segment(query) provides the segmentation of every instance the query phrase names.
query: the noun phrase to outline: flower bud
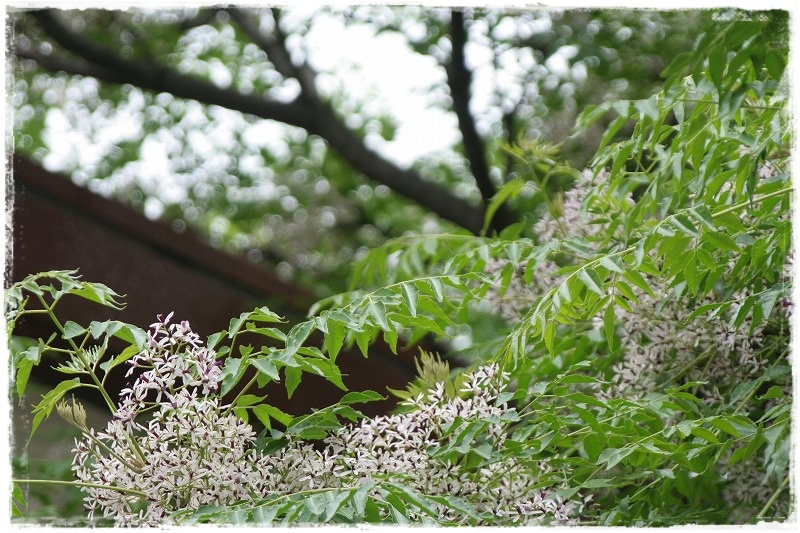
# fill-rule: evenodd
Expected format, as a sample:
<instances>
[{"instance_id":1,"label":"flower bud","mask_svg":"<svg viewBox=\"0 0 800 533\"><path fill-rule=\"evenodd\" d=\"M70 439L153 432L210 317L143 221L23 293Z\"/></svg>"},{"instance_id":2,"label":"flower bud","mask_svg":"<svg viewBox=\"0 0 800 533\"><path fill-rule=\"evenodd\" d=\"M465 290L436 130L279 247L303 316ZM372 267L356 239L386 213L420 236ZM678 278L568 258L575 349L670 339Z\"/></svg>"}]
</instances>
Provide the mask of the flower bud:
<instances>
[{"instance_id":1,"label":"flower bud","mask_svg":"<svg viewBox=\"0 0 800 533\"><path fill-rule=\"evenodd\" d=\"M71 405L65 400L56 405L58 414L65 420L82 430L88 432L88 428L86 424L86 412L82 405L73 399Z\"/></svg>"}]
</instances>

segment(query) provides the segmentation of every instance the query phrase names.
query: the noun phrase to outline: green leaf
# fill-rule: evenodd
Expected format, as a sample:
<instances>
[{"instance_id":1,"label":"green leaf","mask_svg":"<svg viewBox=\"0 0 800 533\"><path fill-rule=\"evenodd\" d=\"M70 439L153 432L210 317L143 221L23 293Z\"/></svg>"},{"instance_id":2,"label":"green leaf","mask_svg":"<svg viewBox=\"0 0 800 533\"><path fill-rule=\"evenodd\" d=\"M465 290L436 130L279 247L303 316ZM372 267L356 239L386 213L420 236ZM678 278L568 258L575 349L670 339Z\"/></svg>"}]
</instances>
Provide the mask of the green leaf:
<instances>
[{"instance_id":1,"label":"green leaf","mask_svg":"<svg viewBox=\"0 0 800 533\"><path fill-rule=\"evenodd\" d=\"M249 311L241 314L238 318L232 318L229 323L228 334L228 338L232 338L237 334L238 334L242 326L250 315Z\"/></svg>"},{"instance_id":2,"label":"green leaf","mask_svg":"<svg viewBox=\"0 0 800 533\"><path fill-rule=\"evenodd\" d=\"M437 277L428 278L428 282L432 290L437 301L441 302L444 298L443 287L442 281Z\"/></svg>"},{"instance_id":3,"label":"green leaf","mask_svg":"<svg viewBox=\"0 0 800 533\"><path fill-rule=\"evenodd\" d=\"M706 206L699 205L688 209L688 213L696 220L702 224L705 228L711 231L715 231L716 229L711 213Z\"/></svg>"},{"instance_id":4,"label":"green leaf","mask_svg":"<svg viewBox=\"0 0 800 533\"><path fill-rule=\"evenodd\" d=\"M238 397L235 404L236 407L248 407L258 403L264 400L266 396L258 396L251 394L245 394Z\"/></svg>"},{"instance_id":5,"label":"green leaf","mask_svg":"<svg viewBox=\"0 0 800 533\"><path fill-rule=\"evenodd\" d=\"M331 319L328 315L326 322L327 331L324 336L324 345L329 357L330 357L331 361L335 361L343 345L347 332L347 326L337 320Z\"/></svg>"},{"instance_id":6,"label":"green leaf","mask_svg":"<svg viewBox=\"0 0 800 533\"><path fill-rule=\"evenodd\" d=\"M671 221L673 226L680 231L690 236L697 236L701 235L688 216L681 214L676 214Z\"/></svg>"},{"instance_id":7,"label":"green leaf","mask_svg":"<svg viewBox=\"0 0 800 533\"><path fill-rule=\"evenodd\" d=\"M599 433L588 433L583 440L583 447L590 461L595 464L599 464L598 461L600 454L606 447L606 440L603 434Z\"/></svg>"},{"instance_id":8,"label":"green leaf","mask_svg":"<svg viewBox=\"0 0 800 533\"><path fill-rule=\"evenodd\" d=\"M64 325L64 329L63 338L68 339L76 337L86 333L87 329L72 321L68 320Z\"/></svg>"},{"instance_id":9,"label":"green leaf","mask_svg":"<svg viewBox=\"0 0 800 533\"><path fill-rule=\"evenodd\" d=\"M359 484L357 489L353 495L353 505L358 518L363 517L364 516L367 499L373 488L377 485L378 481L374 480L366 480Z\"/></svg>"},{"instance_id":10,"label":"green leaf","mask_svg":"<svg viewBox=\"0 0 800 533\"><path fill-rule=\"evenodd\" d=\"M113 359L99 365L100 368L106 373L112 369L136 355L140 353L140 349L135 344L131 344Z\"/></svg>"},{"instance_id":11,"label":"green leaf","mask_svg":"<svg viewBox=\"0 0 800 533\"><path fill-rule=\"evenodd\" d=\"M689 288L692 294L696 295L699 287L699 282L697 269L696 254L693 252L689 254L689 259L684 267L683 274Z\"/></svg>"},{"instance_id":12,"label":"green leaf","mask_svg":"<svg viewBox=\"0 0 800 533\"><path fill-rule=\"evenodd\" d=\"M609 180L614 180L625 165L634 149L634 145L629 142L623 145L615 157L609 176Z\"/></svg>"},{"instance_id":13,"label":"green leaf","mask_svg":"<svg viewBox=\"0 0 800 533\"><path fill-rule=\"evenodd\" d=\"M15 380L17 393L21 404L22 403L25 389L27 385L31 372L35 363L31 359L23 358L17 364L17 372Z\"/></svg>"},{"instance_id":14,"label":"green leaf","mask_svg":"<svg viewBox=\"0 0 800 533\"><path fill-rule=\"evenodd\" d=\"M584 383L601 383L601 381L594 377L580 374L569 373L558 377L557 382L565 384Z\"/></svg>"},{"instance_id":15,"label":"green leaf","mask_svg":"<svg viewBox=\"0 0 800 533\"><path fill-rule=\"evenodd\" d=\"M773 50L769 50L766 55L764 64L768 72L773 79L777 80L781 79L786 66L786 63L783 56L779 51Z\"/></svg>"},{"instance_id":16,"label":"green leaf","mask_svg":"<svg viewBox=\"0 0 800 533\"><path fill-rule=\"evenodd\" d=\"M338 366L330 362L330 360L322 358L306 358L299 361L301 368L305 370L325 378L342 390L346 390L347 388L342 381L342 376Z\"/></svg>"},{"instance_id":17,"label":"green leaf","mask_svg":"<svg viewBox=\"0 0 800 533\"><path fill-rule=\"evenodd\" d=\"M275 364L267 357L258 357L260 358L251 359L249 363L261 373L268 377L273 381L280 381L279 372Z\"/></svg>"},{"instance_id":18,"label":"green leaf","mask_svg":"<svg viewBox=\"0 0 800 533\"><path fill-rule=\"evenodd\" d=\"M726 47L719 45L712 48L708 56L708 74L714 84L721 93L722 91L722 84L723 72L725 64Z\"/></svg>"},{"instance_id":19,"label":"green leaf","mask_svg":"<svg viewBox=\"0 0 800 533\"><path fill-rule=\"evenodd\" d=\"M683 437L687 437L691 432L692 426L692 422L689 420L685 420L678 423L675 427L680 435Z\"/></svg>"},{"instance_id":20,"label":"green leaf","mask_svg":"<svg viewBox=\"0 0 800 533\"><path fill-rule=\"evenodd\" d=\"M597 148L598 152L604 148L608 143L612 141L614 137L622 127L628 120L627 114L616 118L610 123L602 137L601 136L600 142Z\"/></svg>"},{"instance_id":21,"label":"green leaf","mask_svg":"<svg viewBox=\"0 0 800 533\"><path fill-rule=\"evenodd\" d=\"M24 493L17 483L12 483L12 517L23 518L24 514L21 508L27 508L27 504Z\"/></svg>"},{"instance_id":22,"label":"green leaf","mask_svg":"<svg viewBox=\"0 0 800 533\"><path fill-rule=\"evenodd\" d=\"M753 306L755 301L755 296L751 296L744 299L736 314L733 318L729 324L733 329L738 329L746 318Z\"/></svg>"},{"instance_id":23,"label":"green leaf","mask_svg":"<svg viewBox=\"0 0 800 533\"><path fill-rule=\"evenodd\" d=\"M325 523L329 522L346 502L350 500L354 491L351 489L341 489L332 493L333 495L332 500L326 505L323 521Z\"/></svg>"},{"instance_id":24,"label":"green leaf","mask_svg":"<svg viewBox=\"0 0 800 533\"><path fill-rule=\"evenodd\" d=\"M576 129L580 131L586 128L608 112L610 108L610 102L606 102L599 105L587 105L579 115L576 120Z\"/></svg>"},{"instance_id":25,"label":"green leaf","mask_svg":"<svg viewBox=\"0 0 800 533\"><path fill-rule=\"evenodd\" d=\"M382 330L386 331L392 329L386 317L386 310L383 302L374 298L368 298L367 303L367 310L369 314L375 321Z\"/></svg>"},{"instance_id":26,"label":"green leaf","mask_svg":"<svg viewBox=\"0 0 800 533\"><path fill-rule=\"evenodd\" d=\"M763 400L776 398L780 398L784 396L782 389L778 386L773 386L762 396L758 399Z\"/></svg>"},{"instance_id":27,"label":"green leaf","mask_svg":"<svg viewBox=\"0 0 800 533\"><path fill-rule=\"evenodd\" d=\"M294 392L299 384L301 380L302 374L302 370L298 367L285 367L285 385L287 393L287 397L291 398Z\"/></svg>"},{"instance_id":28,"label":"green leaf","mask_svg":"<svg viewBox=\"0 0 800 533\"><path fill-rule=\"evenodd\" d=\"M544 328L543 335L545 344L550 354L554 354L554 342L556 329L556 325L555 321L550 320Z\"/></svg>"},{"instance_id":29,"label":"green leaf","mask_svg":"<svg viewBox=\"0 0 800 533\"><path fill-rule=\"evenodd\" d=\"M659 116L659 112L657 102L657 95L655 94L647 99L633 101L634 106L642 117L648 117L655 121Z\"/></svg>"},{"instance_id":30,"label":"green leaf","mask_svg":"<svg viewBox=\"0 0 800 533\"><path fill-rule=\"evenodd\" d=\"M387 398L374 391L370 390L358 391L349 392L343 396L341 400L337 403L345 405L357 403L364 403L384 400Z\"/></svg>"},{"instance_id":31,"label":"green leaf","mask_svg":"<svg viewBox=\"0 0 800 533\"><path fill-rule=\"evenodd\" d=\"M249 319L257 322L273 323L282 322L285 320L281 316L273 312L266 306L263 306L256 309L249 314Z\"/></svg>"},{"instance_id":32,"label":"green leaf","mask_svg":"<svg viewBox=\"0 0 800 533\"><path fill-rule=\"evenodd\" d=\"M640 303L632 288L628 284L621 280L617 280L614 285L615 289L620 293L626 298L636 304Z\"/></svg>"},{"instance_id":33,"label":"green leaf","mask_svg":"<svg viewBox=\"0 0 800 533\"><path fill-rule=\"evenodd\" d=\"M441 308L439 304L427 296L424 295L419 297L418 304L418 309L431 315L440 322L449 325L455 325L455 323L449 315Z\"/></svg>"},{"instance_id":34,"label":"green leaf","mask_svg":"<svg viewBox=\"0 0 800 533\"><path fill-rule=\"evenodd\" d=\"M609 470L615 466L634 451L634 448L605 448L600 454L595 464L599 465L606 464L605 470Z\"/></svg>"},{"instance_id":35,"label":"green leaf","mask_svg":"<svg viewBox=\"0 0 800 533\"><path fill-rule=\"evenodd\" d=\"M610 271L622 274L624 273L624 269L619 258L616 256L603 256L599 261L602 266L606 268Z\"/></svg>"},{"instance_id":36,"label":"green leaf","mask_svg":"<svg viewBox=\"0 0 800 533\"><path fill-rule=\"evenodd\" d=\"M418 291L416 287L413 283L407 282L401 284L401 289L403 298L406 305L412 317L417 317L417 305Z\"/></svg>"},{"instance_id":37,"label":"green leaf","mask_svg":"<svg viewBox=\"0 0 800 533\"><path fill-rule=\"evenodd\" d=\"M738 462L744 462L754 455L762 445L766 442L766 438L764 436L764 429L762 424L759 424L755 434L747 445L747 446L734 450L729 461L729 465L733 466Z\"/></svg>"},{"instance_id":38,"label":"green leaf","mask_svg":"<svg viewBox=\"0 0 800 533\"><path fill-rule=\"evenodd\" d=\"M610 303L604 312L604 327L607 344L610 350L614 350L616 329L616 321L614 305Z\"/></svg>"},{"instance_id":39,"label":"green leaf","mask_svg":"<svg viewBox=\"0 0 800 533\"><path fill-rule=\"evenodd\" d=\"M504 202L510 198L516 198L528 182L517 178L504 184L493 196L488 206L484 215L484 223L480 234L485 235L496 212Z\"/></svg>"},{"instance_id":40,"label":"green leaf","mask_svg":"<svg viewBox=\"0 0 800 533\"><path fill-rule=\"evenodd\" d=\"M736 438L740 438L742 434L736 427L736 426L726 419L721 417L717 417L715 418L711 418L706 420L708 424Z\"/></svg>"},{"instance_id":41,"label":"green leaf","mask_svg":"<svg viewBox=\"0 0 800 533\"><path fill-rule=\"evenodd\" d=\"M736 252L740 252L741 250L732 238L726 234L718 231L710 231L703 234L703 241L707 242L714 247L721 250Z\"/></svg>"},{"instance_id":42,"label":"green leaf","mask_svg":"<svg viewBox=\"0 0 800 533\"><path fill-rule=\"evenodd\" d=\"M227 335L227 331L223 329L223 331L215 333L209 336L206 344L209 349L214 349L221 339Z\"/></svg>"},{"instance_id":43,"label":"green leaf","mask_svg":"<svg viewBox=\"0 0 800 533\"><path fill-rule=\"evenodd\" d=\"M723 312L731 305L731 302L719 302L715 303L705 304L698 307L689 315L685 322L687 323L699 316L713 310L716 311L715 316Z\"/></svg>"},{"instance_id":44,"label":"green leaf","mask_svg":"<svg viewBox=\"0 0 800 533\"><path fill-rule=\"evenodd\" d=\"M397 354L397 344L399 336L398 332L394 329L384 330L383 335L384 341L386 342L393 354Z\"/></svg>"},{"instance_id":45,"label":"green leaf","mask_svg":"<svg viewBox=\"0 0 800 533\"><path fill-rule=\"evenodd\" d=\"M286 343L286 347L280 359L284 361L295 354L303 344L308 337L315 326L315 323L312 319L295 325L291 329L287 335Z\"/></svg>"},{"instance_id":46,"label":"green leaf","mask_svg":"<svg viewBox=\"0 0 800 533\"><path fill-rule=\"evenodd\" d=\"M762 321L768 320L772 312L774 306L781 291L776 286L762 294L758 297L758 307L760 308L762 315Z\"/></svg>"},{"instance_id":47,"label":"green leaf","mask_svg":"<svg viewBox=\"0 0 800 533\"><path fill-rule=\"evenodd\" d=\"M269 404L261 404L253 407L253 412L262 423L268 428L270 428L270 417L284 426L288 426L292 422L293 418L292 416Z\"/></svg>"},{"instance_id":48,"label":"green leaf","mask_svg":"<svg viewBox=\"0 0 800 533\"><path fill-rule=\"evenodd\" d=\"M695 254L698 260L709 270L713 272L717 270L717 265L712 255L708 251L698 246L695 250Z\"/></svg>"},{"instance_id":49,"label":"green leaf","mask_svg":"<svg viewBox=\"0 0 800 533\"><path fill-rule=\"evenodd\" d=\"M432 501L428 500L426 497L414 490L404 485L393 483L385 483L384 487L389 488L393 494L399 496L403 501L412 505L417 509L433 517L439 516Z\"/></svg>"},{"instance_id":50,"label":"green leaf","mask_svg":"<svg viewBox=\"0 0 800 533\"><path fill-rule=\"evenodd\" d=\"M567 282L559 283L558 290L558 295L562 297L565 302L570 302L572 298L570 289Z\"/></svg>"},{"instance_id":51,"label":"green leaf","mask_svg":"<svg viewBox=\"0 0 800 533\"><path fill-rule=\"evenodd\" d=\"M93 338L99 339L102 334L112 335L138 347L139 351L146 346L147 340L147 333L139 327L130 324L115 320L107 320L109 321L99 322L95 321L91 322L88 328Z\"/></svg>"},{"instance_id":52,"label":"green leaf","mask_svg":"<svg viewBox=\"0 0 800 533\"><path fill-rule=\"evenodd\" d=\"M80 282L81 288L73 288L67 292L84 298L99 304L119 310L125 306L116 300L122 297L103 284L99 283Z\"/></svg>"},{"instance_id":53,"label":"green leaf","mask_svg":"<svg viewBox=\"0 0 800 533\"><path fill-rule=\"evenodd\" d=\"M221 371L221 381L220 396L224 396L233 389L233 388L239 381L244 373L246 366L241 364L242 360L238 358L230 357L226 359Z\"/></svg>"},{"instance_id":54,"label":"green leaf","mask_svg":"<svg viewBox=\"0 0 800 533\"><path fill-rule=\"evenodd\" d=\"M634 270L631 270L624 273L625 278L633 284L641 289L649 295L655 298L655 295L648 284L643 276L639 272Z\"/></svg>"},{"instance_id":55,"label":"green leaf","mask_svg":"<svg viewBox=\"0 0 800 533\"><path fill-rule=\"evenodd\" d=\"M591 269L582 269L578 271L578 278L592 291L602 297L606 295L602 288L603 283L595 270Z\"/></svg>"},{"instance_id":56,"label":"green leaf","mask_svg":"<svg viewBox=\"0 0 800 533\"><path fill-rule=\"evenodd\" d=\"M719 438L711 431L701 426L694 425L691 429L691 434L695 436L699 437L713 444L719 443Z\"/></svg>"},{"instance_id":57,"label":"green leaf","mask_svg":"<svg viewBox=\"0 0 800 533\"><path fill-rule=\"evenodd\" d=\"M600 488L613 487L618 485L620 481L614 481L613 479L597 478L593 478L581 483L581 487L590 489L595 488Z\"/></svg>"},{"instance_id":58,"label":"green leaf","mask_svg":"<svg viewBox=\"0 0 800 533\"><path fill-rule=\"evenodd\" d=\"M368 356L369 346L373 337L373 333L370 329L366 329L362 331L357 331L354 333L357 344L363 356L366 357Z\"/></svg>"},{"instance_id":59,"label":"green leaf","mask_svg":"<svg viewBox=\"0 0 800 533\"><path fill-rule=\"evenodd\" d=\"M59 402L66 392L81 386L80 380L77 378L63 381L56 386L56 387L45 394L40 402L33 409L34 417L32 423L31 432L28 440L33 436L40 423L49 416L54 406Z\"/></svg>"}]
</instances>

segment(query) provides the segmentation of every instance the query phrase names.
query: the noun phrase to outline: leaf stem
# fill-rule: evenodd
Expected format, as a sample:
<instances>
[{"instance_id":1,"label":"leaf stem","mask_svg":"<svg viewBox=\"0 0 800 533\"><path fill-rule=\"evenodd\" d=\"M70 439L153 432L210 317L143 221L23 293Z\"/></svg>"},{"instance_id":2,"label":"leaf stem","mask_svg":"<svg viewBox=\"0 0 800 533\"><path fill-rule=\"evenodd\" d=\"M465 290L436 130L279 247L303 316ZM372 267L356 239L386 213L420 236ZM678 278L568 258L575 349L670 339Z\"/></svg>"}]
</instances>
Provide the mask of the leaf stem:
<instances>
[{"instance_id":1,"label":"leaf stem","mask_svg":"<svg viewBox=\"0 0 800 533\"><path fill-rule=\"evenodd\" d=\"M62 485L113 490L119 492L136 495L143 497L147 497L147 494L139 490L99 484L74 481L54 480L32 479L12 479L12 483L45 484Z\"/></svg>"},{"instance_id":2,"label":"leaf stem","mask_svg":"<svg viewBox=\"0 0 800 533\"><path fill-rule=\"evenodd\" d=\"M782 492L788 486L791 476L787 475L781 484L778 488L773 494L756 516L755 519L762 519L766 514L775 502L779 496Z\"/></svg>"},{"instance_id":3,"label":"leaf stem","mask_svg":"<svg viewBox=\"0 0 800 533\"><path fill-rule=\"evenodd\" d=\"M228 414L232 410L239 398L243 396L253 385L257 380L259 376L259 372L257 370L256 373L251 379L239 392L230 403L222 414L223 417Z\"/></svg>"},{"instance_id":4,"label":"leaf stem","mask_svg":"<svg viewBox=\"0 0 800 533\"><path fill-rule=\"evenodd\" d=\"M89 371L89 376L94 382L110 410L112 414L116 413L117 409L113 401L103 387L101 382L96 375L91 366L82 354L82 350L75 343L70 337L65 339L74 350L74 354L85 368ZM37 297L51 319L63 336L65 329L53 312L55 306L55 302L52 306L48 305L46 301L42 295L37 294Z\"/></svg>"}]
</instances>

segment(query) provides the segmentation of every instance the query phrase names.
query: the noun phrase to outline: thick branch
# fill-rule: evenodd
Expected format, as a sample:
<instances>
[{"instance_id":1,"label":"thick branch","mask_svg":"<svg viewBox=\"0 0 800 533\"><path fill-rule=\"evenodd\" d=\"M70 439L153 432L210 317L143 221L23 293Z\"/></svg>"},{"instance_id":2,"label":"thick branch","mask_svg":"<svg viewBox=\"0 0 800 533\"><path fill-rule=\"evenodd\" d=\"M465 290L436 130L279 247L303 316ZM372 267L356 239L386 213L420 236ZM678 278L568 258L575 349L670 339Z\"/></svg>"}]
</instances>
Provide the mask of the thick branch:
<instances>
[{"instance_id":1,"label":"thick branch","mask_svg":"<svg viewBox=\"0 0 800 533\"><path fill-rule=\"evenodd\" d=\"M414 171L401 169L378 155L367 147L359 137L345 126L328 106L322 106L317 111L315 123L308 131L325 139L350 165L363 174L376 180L445 218L476 234L481 230L484 209L470 204L454 196L447 190L435 184L425 181ZM373 178L380 175L380 179Z\"/></svg>"},{"instance_id":2,"label":"thick branch","mask_svg":"<svg viewBox=\"0 0 800 533\"><path fill-rule=\"evenodd\" d=\"M303 97L288 103L277 102L254 95L244 95L233 89L223 89L189 75L182 74L152 60L145 61L125 58L69 30L49 11L39 11L34 15L44 30L64 49L97 66L97 79L116 83L129 83L148 90L168 92L179 98L187 98L300 127L323 138L349 163L368 178L384 184L442 217L449 220L474 233L478 233L482 225L484 208L472 205L454 195L446 189L425 180L415 171L401 169L365 146L363 140L345 126L327 104L318 100L309 100ZM59 65L58 70L68 71L69 65ZM47 69L55 65L42 64Z\"/></svg>"},{"instance_id":3,"label":"thick branch","mask_svg":"<svg viewBox=\"0 0 800 533\"><path fill-rule=\"evenodd\" d=\"M515 124L516 115L519 103L513 108L503 114L503 124L506 135L506 142L511 146L517 139L517 133ZM509 152L506 157L506 177L510 174L513 166L514 159Z\"/></svg>"},{"instance_id":4,"label":"thick branch","mask_svg":"<svg viewBox=\"0 0 800 533\"><path fill-rule=\"evenodd\" d=\"M462 11L453 11L451 15L451 36L452 50L450 62L446 65L447 81L453 102L453 108L458 120L459 128L462 135L465 154L479 190L485 203L488 204L496 193L496 189L490 178L484 143L477 131L475 120L469 109L472 75L465 63L465 47L467 40L466 29L464 23L464 16ZM491 224L490 229L501 229L511 223L510 215L502 205Z\"/></svg>"},{"instance_id":5,"label":"thick branch","mask_svg":"<svg viewBox=\"0 0 800 533\"><path fill-rule=\"evenodd\" d=\"M12 52L16 58L34 60L40 67L54 72L63 71L70 74L82 76L87 76L110 81L117 77L116 83L123 83L124 79L118 76L113 72L85 61L78 59L68 58L63 54L53 53L49 55L45 55L33 49L17 49Z\"/></svg>"},{"instance_id":6,"label":"thick branch","mask_svg":"<svg viewBox=\"0 0 800 533\"><path fill-rule=\"evenodd\" d=\"M264 118L275 120L303 128L307 127L313 114L309 109L296 101L287 103L271 100L254 95L245 95L231 89L224 89L186 74L182 74L153 60L145 61L125 58L116 53L72 32L63 26L50 11L37 11L34 15L47 34L66 50L102 68L98 73L98 79L115 83L128 83L157 92L168 92L177 96L237 110Z\"/></svg>"}]
</instances>

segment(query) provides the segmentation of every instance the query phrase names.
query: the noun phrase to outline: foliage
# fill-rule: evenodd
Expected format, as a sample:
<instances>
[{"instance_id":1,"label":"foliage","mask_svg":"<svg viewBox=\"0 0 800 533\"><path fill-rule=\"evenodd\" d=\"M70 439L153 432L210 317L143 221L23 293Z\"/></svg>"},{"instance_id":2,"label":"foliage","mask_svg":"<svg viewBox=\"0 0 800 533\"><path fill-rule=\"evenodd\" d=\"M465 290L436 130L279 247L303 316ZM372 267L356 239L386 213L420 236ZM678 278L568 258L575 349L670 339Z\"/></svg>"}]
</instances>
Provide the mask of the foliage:
<instances>
[{"instance_id":1,"label":"foliage","mask_svg":"<svg viewBox=\"0 0 800 533\"><path fill-rule=\"evenodd\" d=\"M389 239L410 233L451 231L454 227L436 213L402 197L375 176L356 169L326 137L296 126L281 126L252 112L237 112L237 104L260 96L286 105L297 100L307 109L317 96L356 135L355 142L388 157L396 124L411 123L416 117L352 78L357 66L341 65L326 69L316 63L310 42L313 34L338 23L377 39L399 38L419 64L429 67L435 79L420 81L423 98L441 111L439 123L454 122L454 96L446 70L452 61L451 13L409 6L363 6L352 8L316 10L305 15L287 7L279 16L268 10L246 12L246 17L259 22L265 40L284 33L286 52L296 64L317 69L316 95L297 94L301 82L280 66L280 52L262 48L231 10L219 9L60 11L58 16L73 34L126 60L145 62L149 73L155 57L163 71L191 75L196 85L208 84L227 91L224 104L145 87L144 76L104 80L105 65L91 54L81 62L38 21L36 12L14 11L14 85L9 92L14 110L14 149L98 193L121 200L152 217L167 219L176 231L195 230L213 245L277 266L279 273L311 286L322 297L344 290L350 263ZM468 10L464 15L470 53L472 83L453 80L454 87L466 93L481 146L469 150L462 142L409 163L426 180L417 187L421 198L439 184L451 194L451 201L488 202L490 197L478 191L476 175L485 166L488 191L513 178L529 179L526 166L507 156L495 138L510 143L538 137L554 145L566 141L572 163L582 166L593 150L602 126L575 140L566 139L579 109L612 98L638 98L650 93L659 81L658 73L671 57L689 49L701 12L569 11L532 11ZM520 205L509 221L526 211ZM481 229L479 212L473 231Z\"/></svg>"},{"instance_id":2,"label":"foliage","mask_svg":"<svg viewBox=\"0 0 800 533\"><path fill-rule=\"evenodd\" d=\"M789 151L793 138L787 104L785 13L722 12L699 36L692 53L677 56L665 72L663 88L649 98L608 102L586 108L578 117L578 129L612 115L589 170L567 172L553 149L542 143L506 148L532 174L508 183L497 194L521 202L538 194L538 212L493 237L454 233L405 236L371 251L355 268L354 290L318 302L305 321L290 326L265 307L243 314L206 342L201 357L193 350L201 345L184 324L169 328L193 341L159 344L158 335L122 323L60 324L52 309L68 293L115 307L118 297L107 287L80 281L69 271L28 278L9 292L9 325L23 313L46 312L60 333L14 354L18 394L24 391L27 373L47 350L63 355L62 372L89 378L63 381L34 408L38 421L47 416L66 392L83 385L102 390L103 373L126 362L153 360L150 350L167 350L183 362L185 384L143 404L171 414L169 399L179 393L236 415L246 449L263 475L248 478L265 485L245 495L226 495L209 507L179 503L177 513L163 519L191 523L394 523L506 525L529 519L535 524L575 520L584 525L662 526L783 520L796 511L790 490L792 388L789 349L792 278ZM381 397L375 392L348 392L338 404L293 419L248 392L251 386L282 380L290 396L306 371L342 386L336 359L344 345L357 345L365 357L379 335L392 347L425 335L452 340L453 352L473 360L475 368L454 376L431 356L421 358L420 379L409 387L403 413L363 420L350 404ZM86 489L143 495L151 478L136 489L103 484ZM105 354L106 340L114 334L131 345L119 355ZM264 336L265 346L240 345L236 338L243 330ZM253 414L270 429L254 439L247 422ZM419 472L407 468L397 450L418 455ZM325 336L320 348L304 344L316 328ZM213 387L202 380L201 358L214 373ZM39 301L41 309L27 307L27 294ZM120 407L105 397L117 422ZM75 407L63 411L80 425ZM570 177L571 189L551 175ZM57 336L68 342L65 349L52 344ZM129 446L120 436L108 442ZM167 427L171 418L153 418Z\"/></svg>"}]
</instances>

